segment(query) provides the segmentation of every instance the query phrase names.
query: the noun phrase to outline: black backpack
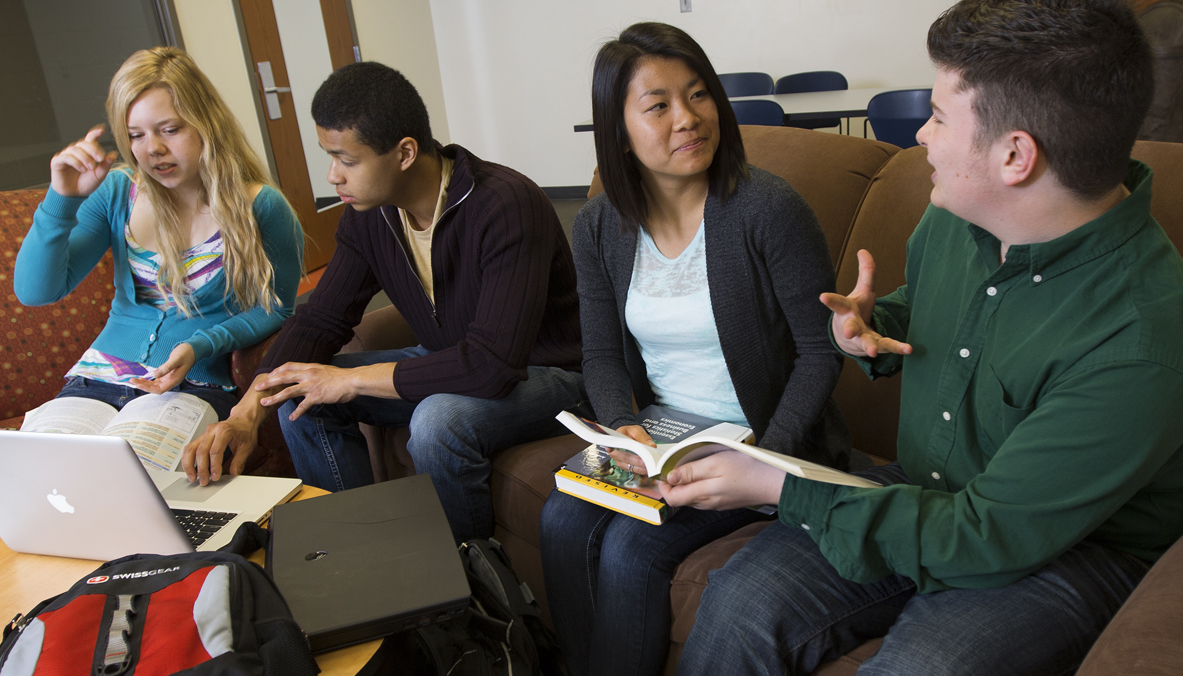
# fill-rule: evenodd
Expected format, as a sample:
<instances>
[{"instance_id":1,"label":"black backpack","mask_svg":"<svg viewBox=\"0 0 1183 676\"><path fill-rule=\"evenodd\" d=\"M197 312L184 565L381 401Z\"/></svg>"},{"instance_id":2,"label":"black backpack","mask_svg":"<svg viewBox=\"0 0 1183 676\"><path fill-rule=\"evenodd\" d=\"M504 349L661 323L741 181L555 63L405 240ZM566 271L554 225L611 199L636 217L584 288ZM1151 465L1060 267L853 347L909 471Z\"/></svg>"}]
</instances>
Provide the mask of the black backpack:
<instances>
[{"instance_id":1,"label":"black backpack","mask_svg":"<svg viewBox=\"0 0 1183 676\"><path fill-rule=\"evenodd\" d=\"M204 552L169 556L137 554L107 562L63 594L47 600L6 627L0 649L0 670L11 669L17 673L118 675L127 673L144 674L313 676L319 672L305 638L270 578L257 565L236 554L220 552Z\"/></svg>"},{"instance_id":2,"label":"black backpack","mask_svg":"<svg viewBox=\"0 0 1183 676\"><path fill-rule=\"evenodd\" d=\"M388 637L359 676L419 675L430 676L486 676L515 675L567 676L554 633L543 624L539 606L527 585L519 581L501 544L492 538L485 540L472 540L461 545L459 549L472 593L472 600L464 616Z\"/></svg>"}]
</instances>

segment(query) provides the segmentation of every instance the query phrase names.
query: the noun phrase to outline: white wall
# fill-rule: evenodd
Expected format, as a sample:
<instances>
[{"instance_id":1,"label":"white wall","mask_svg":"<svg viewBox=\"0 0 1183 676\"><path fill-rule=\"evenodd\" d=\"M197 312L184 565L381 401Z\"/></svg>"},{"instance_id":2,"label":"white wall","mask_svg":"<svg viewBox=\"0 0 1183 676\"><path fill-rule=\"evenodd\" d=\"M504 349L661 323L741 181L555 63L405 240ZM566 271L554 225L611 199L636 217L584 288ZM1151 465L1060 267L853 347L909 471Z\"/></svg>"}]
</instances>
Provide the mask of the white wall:
<instances>
[{"instance_id":1,"label":"white wall","mask_svg":"<svg viewBox=\"0 0 1183 676\"><path fill-rule=\"evenodd\" d=\"M362 59L381 62L402 71L416 87L426 103L436 138L447 144L449 137L449 128L436 50L431 11L427 0L352 0ZM250 84L254 76L253 64L248 64L242 49L232 0L174 0L182 36L186 49L217 88L244 128L251 145L264 159L263 136ZM277 5L286 0L272 0Z\"/></svg>"},{"instance_id":2,"label":"white wall","mask_svg":"<svg viewBox=\"0 0 1183 676\"><path fill-rule=\"evenodd\" d=\"M253 66L247 65L231 0L174 0L178 23L185 48L215 87L243 127L248 141L260 158L266 161L267 155L264 148L263 134L256 109L251 84L254 75Z\"/></svg>"},{"instance_id":3,"label":"white wall","mask_svg":"<svg viewBox=\"0 0 1183 676\"><path fill-rule=\"evenodd\" d=\"M428 0L351 0L362 58L369 61L378 61L402 72L415 87L426 104L435 138L446 145L450 137L449 115L446 108L431 7Z\"/></svg>"},{"instance_id":4,"label":"white wall","mask_svg":"<svg viewBox=\"0 0 1183 676\"><path fill-rule=\"evenodd\" d=\"M599 46L635 21L656 20L682 27L701 44L718 72L764 71L776 78L790 73L814 70L838 70L845 74L852 88L930 86L935 72L926 56L925 39L928 27L954 0L693 0L693 12L680 14L678 0L606 0L575 2L568 0L429 0L451 138L482 157L518 169L543 186L588 185L595 164L592 134L573 132L573 124L591 118L590 81L593 61ZM859 135L862 124L856 122L852 131Z\"/></svg>"}]
</instances>

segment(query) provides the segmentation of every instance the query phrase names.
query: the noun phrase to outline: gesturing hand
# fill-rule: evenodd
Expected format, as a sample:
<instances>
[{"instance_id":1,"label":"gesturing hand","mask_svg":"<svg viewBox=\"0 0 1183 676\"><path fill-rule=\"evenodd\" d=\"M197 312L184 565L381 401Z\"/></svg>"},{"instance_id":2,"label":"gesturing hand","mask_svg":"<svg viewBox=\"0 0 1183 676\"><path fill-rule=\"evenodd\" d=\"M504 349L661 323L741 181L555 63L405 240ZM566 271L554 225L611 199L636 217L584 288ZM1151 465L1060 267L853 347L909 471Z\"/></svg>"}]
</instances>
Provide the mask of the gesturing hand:
<instances>
[{"instance_id":1,"label":"gesturing hand","mask_svg":"<svg viewBox=\"0 0 1183 676\"><path fill-rule=\"evenodd\" d=\"M823 293L819 299L834 313L832 321L833 333L840 348L848 354L858 356L877 357L880 351L903 355L912 354L912 348L909 344L884 337L870 328L872 313L875 303L874 287L875 265L871 253L861 249L858 253L859 274L856 286L849 296L842 296L836 293Z\"/></svg>"},{"instance_id":2,"label":"gesturing hand","mask_svg":"<svg viewBox=\"0 0 1183 676\"><path fill-rule=\"evenodd\" d=\"M100 123L89 130L84 138L68 146L53 157L50 162L51 174L51 187L57 194L68 197L84 197L90 195L102 183L118 154L113 151L107 154L97 142L106 127Z\"/></svg>"},{"instance_id":3,"label":"gesturing hand","mask_svg":"<svg viewBox=\"0 0 1183 676\"><path fill-rule=\"evenodd\" d=\"M195 363L195 355L191 346L186 343L180 343L174 349L167 360L155 369L152 380L144 378L134 378L129 381L130 386L155 394L161 394L174 388L181 382Z\"/></svg>"}]
</instances>

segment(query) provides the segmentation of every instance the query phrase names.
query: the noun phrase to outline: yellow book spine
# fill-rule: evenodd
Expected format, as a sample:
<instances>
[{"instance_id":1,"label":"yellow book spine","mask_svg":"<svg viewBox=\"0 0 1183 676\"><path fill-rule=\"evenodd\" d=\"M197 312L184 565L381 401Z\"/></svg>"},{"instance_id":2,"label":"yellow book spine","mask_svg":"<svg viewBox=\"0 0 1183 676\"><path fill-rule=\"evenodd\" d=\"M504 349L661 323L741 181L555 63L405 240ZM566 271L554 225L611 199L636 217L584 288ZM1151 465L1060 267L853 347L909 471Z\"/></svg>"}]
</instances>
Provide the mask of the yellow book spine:
<instances>
[{"instance_id":1,"label":"yellow book spine","mask_svg":"<svg viewBox=\"0 0 1183 676\"><path fill-rule=\"evenodd\" d=\"M660 525L664 519L660 516L667 508L666 504L659 500L573 472L564 468L561 468L555 472L556 477L560 477L601 494L605 496L605 500L591 500L595 503L612 510L623 513L656 525ZM635 504L643 509L638 511L625 511L611 503L622 500ZM586 500L588 496L580 495L564 489L561 481L558 486L559 491ZM648 518L642 515L644 509L652 510L656 518Z\"/></svg>"}]
</instances>

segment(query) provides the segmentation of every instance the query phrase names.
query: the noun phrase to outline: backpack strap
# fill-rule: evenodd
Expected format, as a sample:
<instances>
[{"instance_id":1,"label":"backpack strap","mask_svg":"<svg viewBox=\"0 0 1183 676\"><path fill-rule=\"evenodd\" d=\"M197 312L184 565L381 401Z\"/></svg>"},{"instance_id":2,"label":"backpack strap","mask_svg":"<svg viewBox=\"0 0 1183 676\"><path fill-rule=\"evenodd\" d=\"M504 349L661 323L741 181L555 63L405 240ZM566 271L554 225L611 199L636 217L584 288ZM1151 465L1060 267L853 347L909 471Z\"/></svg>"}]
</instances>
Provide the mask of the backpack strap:
<instances>
[{"instance_id":1,"label":"backpack strap","mask_svg":"<svg viewBox=\"0 0 1183 676\"><path fill-rule=\"evenodd\" d=\"M137 597L132 595L118 595L112 597L109 625L106 642L97 672L103 676L118 676L127 672L132 664L132 649L133 619L137 614L134 608L134 604Z\"/></svg>"}]
</instances>

